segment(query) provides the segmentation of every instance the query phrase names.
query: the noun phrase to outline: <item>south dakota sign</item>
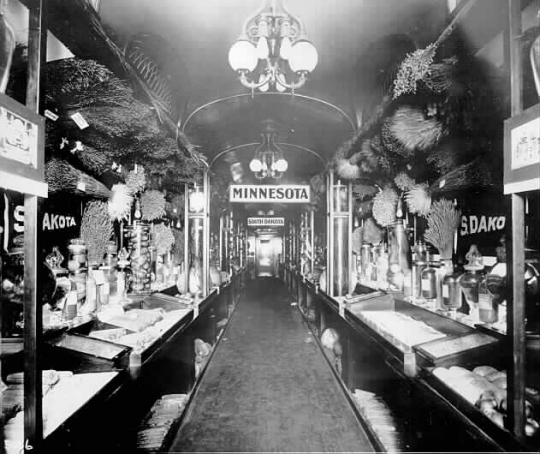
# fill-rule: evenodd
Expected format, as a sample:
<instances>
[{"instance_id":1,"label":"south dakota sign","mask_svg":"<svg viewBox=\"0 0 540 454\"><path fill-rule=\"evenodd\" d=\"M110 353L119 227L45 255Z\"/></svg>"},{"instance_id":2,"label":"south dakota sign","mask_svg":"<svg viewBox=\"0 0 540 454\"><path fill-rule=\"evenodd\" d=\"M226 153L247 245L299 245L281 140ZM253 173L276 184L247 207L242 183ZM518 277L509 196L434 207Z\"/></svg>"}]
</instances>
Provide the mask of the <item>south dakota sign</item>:
<instances>
[{"instance_id":1,"label":"south dakota sign","mask_svg":"<svg viewBox=\"0 0 540 454\"><path fill-rule=\"evenodd\" d=\"M229 201L235 203L310 203L310 185L230 185Z\"/></svg>"}]
</instances>

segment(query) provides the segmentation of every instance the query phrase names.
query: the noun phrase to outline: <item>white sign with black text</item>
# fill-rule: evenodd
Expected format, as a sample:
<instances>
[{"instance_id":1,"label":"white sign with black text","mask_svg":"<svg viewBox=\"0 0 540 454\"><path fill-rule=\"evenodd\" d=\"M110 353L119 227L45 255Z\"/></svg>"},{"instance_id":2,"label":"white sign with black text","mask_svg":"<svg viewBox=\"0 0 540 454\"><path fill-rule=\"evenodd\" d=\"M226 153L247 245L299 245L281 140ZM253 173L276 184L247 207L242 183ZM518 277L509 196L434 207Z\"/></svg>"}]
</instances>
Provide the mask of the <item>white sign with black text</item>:
<instances>
[{"instance_id":1,"label":"white sign with black text","mask_svg":"<svg viewBox=\"0 0 540 454\"><path fill-rule=\"evenodd\" d=\"M284 217L247 217L247 224L249 227L272 226L284 226L285 222L284 221Z\"/></svg>"},{"instance_id":2,"label":"white sign with black text","mask_svg":"<svg viewBox=\"0 0 540 454\"><path fill-rule=\"evenodd\" d=\"M310 203L310 185L230 185L229 201L239 203Z\"/></svg>"}]
</instances>

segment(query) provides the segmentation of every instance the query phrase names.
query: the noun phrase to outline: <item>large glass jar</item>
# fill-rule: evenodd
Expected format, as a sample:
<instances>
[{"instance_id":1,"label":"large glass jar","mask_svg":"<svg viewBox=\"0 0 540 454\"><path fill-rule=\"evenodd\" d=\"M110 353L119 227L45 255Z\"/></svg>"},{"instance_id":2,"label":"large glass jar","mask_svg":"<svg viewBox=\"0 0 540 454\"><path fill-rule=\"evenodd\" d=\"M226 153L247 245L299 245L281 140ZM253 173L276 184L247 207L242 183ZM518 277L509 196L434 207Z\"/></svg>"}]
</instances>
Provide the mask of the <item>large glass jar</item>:
<instances>
[{"instance_id":1,"label":"large glass jar","mask_svg":"<svg viewBox=\"0 0 540 454\"><path fill-rule=\"evenodd\" d=\"M431 261L428 266L423 269L421 273L421 297L428 302L435 302L437 297L437 275L439 266L439 262Z\"/></svg>"},{"instance_id":2,"label":"large glass jar","mask_svg":"<svg viewBox=\"0 0 540 454\"><path fill-rule=\"evenodd\" d=\"M403 292L404 284L404 274L410 271L410 252L409 245L404 226L403 220L398 220L393 226L389 228L388 236L389 238L389 267L387 277L388 275L388 290L392 292Z\"/></svg>"},{"instance_id":3,"label":"large glass jar","mask_svg":"<svg viewBox=\"0 0 540 454\"><path fill-rule=\"evenodd\" d=\"M477 269L468 269L465 265L466 272L460 277L459 282L469 309L469 316L475 321L479 321L479 288L482 277L481 271Z\"/></svg>"},{"instance_id":4,"label":"large glass jar","mask_svg":"<svg viewBox=\"0 0 540 454\"><path fill-rule=\"evenodd\" d=\"M482 276L481 282L480 280L478 297L479 317L480 322L485 323L494 323L498 321L498 305L496 301L488 290L487 283L487 276Z\"/></svg>"},{"instance_id":5,"label":"large glass jar","mask_svg":"<svg viewBox=\"0 0 540 454\"><path fill-rule=\"evenodd\" d=\"M361 249L361 264L362 270L361 277L364 281L370 279L370 274L369 269L371 261L371 253L372 255L371 249L372 247L370 243L364 242Z\"/></svg>"},{"instance_id":6,"label":"large glass jar","mask_svg":"<svg viewBox=\"0 0 540 454\"><path fill-rule=\"evenodd\" d=\"M445 309L453 313L454 315L461 306L462 302L461 297L461 290L459 282L459 274L452 269L451 272L446 274L443 278L442 283L442 302L444 309Z\"/></svg>"},{"instance_id":7,"label":"large glass jar","mask_svg":"<svg viewBox=\"0 0 540 454\"><path fill-rule=\"evenodd\" d=\"M468 263L464 267L466 271L460 278L459 282L469 308L469 315L473 322L479 322L479 291L480 283L483 279L482 270L484 269L482 256L478 250L476 245L472 244L466 256Z\"/></svg>"},{"instance_id":8,"label":"large glass jar","mask_svg":"<svg viewBox=\"0 0 540 454\"><path fill-rule=\"evenodd\" d=\"M132 283L131 288L134 293L149 293L151 290L151 264L150 241L150 228L148 224L136 220L133 225L126 227L126 237L128 241L128 246L130 250L130 266L132 273Z\"/></svg>"}]
</instances>

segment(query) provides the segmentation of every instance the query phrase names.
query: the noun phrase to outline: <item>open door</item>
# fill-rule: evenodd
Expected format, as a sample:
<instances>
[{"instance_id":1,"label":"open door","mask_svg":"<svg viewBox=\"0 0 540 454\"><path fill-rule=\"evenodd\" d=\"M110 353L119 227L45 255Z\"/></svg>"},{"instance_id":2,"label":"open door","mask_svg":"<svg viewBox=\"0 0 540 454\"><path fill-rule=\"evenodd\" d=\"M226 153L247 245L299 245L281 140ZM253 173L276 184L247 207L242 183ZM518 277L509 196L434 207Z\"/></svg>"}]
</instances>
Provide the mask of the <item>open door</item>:
<instances>
[{"instance_id":1,"label":"open door","mask_svg":"<svg viewBox=\"0 0 540 454\"><path fill-rule=\"evenodd\" d=\"M279 256L282 251L282 239L278 237L267 237L265 238L257 238L256 243L256 256L255 260L256 268L257 277L278 277L278 264Z\"/></svg>"}]
</instances>

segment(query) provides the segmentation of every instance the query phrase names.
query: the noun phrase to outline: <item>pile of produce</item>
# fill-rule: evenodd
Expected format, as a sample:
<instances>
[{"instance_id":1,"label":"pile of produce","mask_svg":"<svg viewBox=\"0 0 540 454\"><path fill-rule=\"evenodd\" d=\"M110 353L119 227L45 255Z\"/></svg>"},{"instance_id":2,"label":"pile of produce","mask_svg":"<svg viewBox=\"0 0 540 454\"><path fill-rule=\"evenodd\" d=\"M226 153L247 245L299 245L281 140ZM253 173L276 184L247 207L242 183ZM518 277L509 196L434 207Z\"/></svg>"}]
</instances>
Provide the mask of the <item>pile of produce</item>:
<instances>
[{"instance_id":1,"label":"pile of produce","mask_svg":"<svg viewBox=\"0 0 540 454\"><path fill-rule=\"evenodd\" d=\"M506 413L508 408L507 391L507 377L505 371L500 371L490 366L478 366L471 371L465 368L457 366L453 366L449 368L438 367L433 370L433 374L469 402L474 405L497 425L505 429ZM526 400L526 423L525 432L528 437L532 437L538 432L539 426L538 420L533 413L533 405ZM528 394L539 394L532 389L528 389Z\"/></svg>"},{"instance_id":2,"label":"pile of produce","mask_svg":"<svg viewBox=\"0 0 540 454\"><path fill-rule=\"evenodd\" d=\"M158 400L154 404L149 412L139 426L137 436L137 449L143 452L157 452L164 448L164 443L173 425L182 414L188 402L189 398L188 394L171 394L164 395Z\"/></svg>"},{"instance_id":3,"label":"pile of produce","mask_svg":"<svg viewBox=\"0 0 540 454\"><path fill-rule=\"evenodd\" d=\"M364 419L376 434L379 440L384 447L386 452L404 452L407 448L401 432L398 420L381 397L367 391L356 389L353 395L353 399L363 415Z\"/></svg>"}]
</instances>

